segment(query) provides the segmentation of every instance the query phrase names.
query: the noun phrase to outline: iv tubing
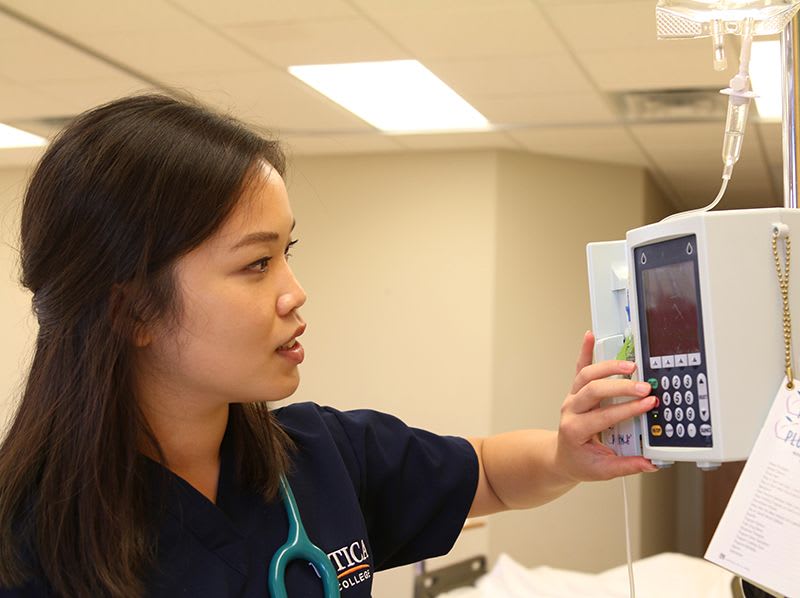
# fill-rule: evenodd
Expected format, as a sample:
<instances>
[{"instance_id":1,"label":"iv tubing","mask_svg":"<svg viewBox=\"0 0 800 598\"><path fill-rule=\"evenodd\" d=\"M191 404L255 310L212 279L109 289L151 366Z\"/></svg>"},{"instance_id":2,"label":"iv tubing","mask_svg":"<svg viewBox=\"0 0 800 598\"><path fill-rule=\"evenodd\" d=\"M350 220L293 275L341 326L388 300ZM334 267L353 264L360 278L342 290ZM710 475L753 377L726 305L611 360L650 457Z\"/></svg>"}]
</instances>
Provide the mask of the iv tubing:
<instances>
[{"instance_id":1,"label":"iv tubing","mask_svg":"<svg viewBox=\"0 0 800 598\"><path fill-rule=\"evenodd\" d=\"M728 183L730 179L728 178L723 178L721 187L715 199L711 203L704 207L690 210L671 215L663 219L662 222L667 221L690 214L708 211L712 210L721 200L727 188Z\"/></svg>"},{"instance_id":2,"label":"iv tubing","mask_svg":"<svg viewBox=\"0 0 800 598\"><path fill-rule=\"evenodd\" d=\"M729 96L722 156L724 167L723 178L730 178L734 165L740 157L750 103L755 94L749 89L750 85L749 68L753 37L753 19L749 18L744 21L742 32L742 42L738 73L730 80L729 87L721 92Z\"/></svg>"},{"instance_id":3,"label":"iv tubing","mask_svg":"<svg viewBox=\"0 0 800 598\"><path fill-rule=\"evenodd\" d=\"M622 477L623 498L625 523L626 545L627 564L629 581L630 594L630 598L635 598L635 588L633 568L632 564L631 545L631 538L629 518L626 478Z\"/></svg>"},{"instance_id":4,"label":"iv tubing","mask_svg":"<svg viewBox=\"0 0 800 598\"><path fill-rule=\"evenodd\" d=\"M739 69L736 75L730 80L730 88L721 91L729 96L728 109L722 156L724 166L722 177L722 183L716 198L707 206L674 214L663 219L662 222L690 214L708 211L712 210L721 200L727 188L735 163L739 160L744 135L749 106L753 96L753 92L748 90L750 85L749 68L753 37L753 18L747 18L744 23L742 34L742 45L740 55Z\"/></svg>"}]
</instances>

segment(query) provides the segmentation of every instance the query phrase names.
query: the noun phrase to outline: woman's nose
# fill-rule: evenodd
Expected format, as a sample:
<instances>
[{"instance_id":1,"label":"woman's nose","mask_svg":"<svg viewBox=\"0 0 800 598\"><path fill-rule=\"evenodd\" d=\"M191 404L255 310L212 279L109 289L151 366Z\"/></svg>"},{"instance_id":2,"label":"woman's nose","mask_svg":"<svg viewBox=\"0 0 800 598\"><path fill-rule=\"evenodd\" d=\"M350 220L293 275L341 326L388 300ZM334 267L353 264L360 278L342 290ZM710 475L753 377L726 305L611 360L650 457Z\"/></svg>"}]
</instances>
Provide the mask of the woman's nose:
<instances>
[{"instance_id":1,"label":"woman's nose","mask_svg":"<svg viewBox=\"0 0 800 598\"><path fill-rule=\"evenodd\" d=\"M293 311L300 308L307 301L307 296L304 290L295 277L290 268L287 268L289 278L285 292L279 295L276 308L279 316L283 317L287 316Z\"/></svg>"}]
</instances>

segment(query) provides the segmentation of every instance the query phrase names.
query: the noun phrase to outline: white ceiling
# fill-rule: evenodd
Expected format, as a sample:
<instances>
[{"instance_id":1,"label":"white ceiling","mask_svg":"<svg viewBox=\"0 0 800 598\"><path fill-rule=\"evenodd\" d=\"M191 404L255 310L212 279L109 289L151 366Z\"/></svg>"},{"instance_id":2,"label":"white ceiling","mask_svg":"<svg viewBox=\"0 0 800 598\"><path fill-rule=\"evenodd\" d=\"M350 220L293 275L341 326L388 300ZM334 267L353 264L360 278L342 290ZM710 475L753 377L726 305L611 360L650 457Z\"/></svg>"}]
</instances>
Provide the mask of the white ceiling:
<instances>
[{"instance_id":1,"label":"white ceiling","mask_svg":"<svg viewBox=\"0 0 800 598\"><path fill-rule=\"evenodd\" d=\"M154 88L178 88L281 136L292 154L386 152L470 148L502 148L646 167L665 193L681 208L705 205L716 195L722 168L720 153L725 116L669 122L639 122L623 117L614 96L622 92L725 88L731 74L712 71L710 40L656 41L654 0L226 0L0 0L0 121L49 135L57 128L53 123L122 94ZM288 75L288 65L417 58L479 110L496 126L488 133L386 136ZM753 110L742 156L724 201L726 207L756 207L782 204L781 132L778 124L759 123ZM0 167L29 163L35 151L0 151ZM733 39L728 50L732 67L738 63Z\"/></svg>"}]
</instances>

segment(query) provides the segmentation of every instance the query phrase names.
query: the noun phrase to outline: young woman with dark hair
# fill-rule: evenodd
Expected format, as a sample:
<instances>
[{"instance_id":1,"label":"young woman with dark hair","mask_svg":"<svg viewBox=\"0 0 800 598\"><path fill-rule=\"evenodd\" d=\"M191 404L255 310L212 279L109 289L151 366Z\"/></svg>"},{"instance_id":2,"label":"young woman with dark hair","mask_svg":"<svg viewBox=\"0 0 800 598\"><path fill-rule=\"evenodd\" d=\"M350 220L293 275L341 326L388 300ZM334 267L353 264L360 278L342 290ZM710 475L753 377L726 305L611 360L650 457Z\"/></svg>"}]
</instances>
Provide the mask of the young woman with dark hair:
<instances>
[{"instance_id":1,"label":"young woman with dark hair","mask_svg":"<svg viewBox=\"0 0 800 598\"><path fill-rule=\"evenodd\" d=\"M285 161L279 146L236 121L189 102L150 94L117 100L81 115L53 141L34 172L24 198L21 231L22 284L31 291L39 328L31 367L19 406L0 448L0 594L2 598L52 596L71 598L281 596L271 580L277 570L290 596L323 596L323 584L335 580L326 595L369 596L373 572L448 552L467 516L538 505L561 495L581 480L603 479L656 469L644 458L618 458L595 440L599 430L654 407L649 385L608 377L633 371L629 362L591 363L592 336L584 337L573 387L564 402L559 432L529 430L480 439L443 437L407 427L391 416L365 410L345 412L306 403L270 411L268 403L289 397L297 388L303 349L297 339L306 328L299 311L307 297L288 266L294 220L283 180ZM295 505L311 541L320 548L325 563L275 562L291 526L285 506ZM622 395L636 398L628 404L601 408L603 398Z\"/></svg>"}]
</instances>

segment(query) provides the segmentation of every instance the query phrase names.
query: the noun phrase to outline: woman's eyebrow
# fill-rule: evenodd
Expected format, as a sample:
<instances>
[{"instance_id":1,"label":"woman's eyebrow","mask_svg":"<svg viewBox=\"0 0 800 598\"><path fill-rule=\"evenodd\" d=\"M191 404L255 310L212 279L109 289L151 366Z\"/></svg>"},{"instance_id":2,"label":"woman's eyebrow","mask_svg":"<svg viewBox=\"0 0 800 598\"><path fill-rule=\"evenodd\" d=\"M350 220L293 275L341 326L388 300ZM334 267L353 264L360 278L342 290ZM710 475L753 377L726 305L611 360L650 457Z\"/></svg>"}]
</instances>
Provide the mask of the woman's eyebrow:
<instances>
[{"instance_id":1,"label":"woman's eyebrow","mask_svg":"<svg viewBox=\"0 0 800 598\"><path fill-rule=\"evenodd\" d=\"M257 231L246 235L230 248L232 252L243 247L255 244L260 244L273 242L279 238L279 234L277 232L269 231ZM290 231L294 230L296 221L293 221Z\"/></svg>"},{"instance_id":2,"label":"woman's eyebrow","mask_svg":"<svg viewBox=\"0 0 800 598\"><path fill-rule=\"evenodd\" d=\"M269 231L259 231L248 234L231 247L231 252L249 245L272 242L278 239L278 233Z\"/></svg>"}]
</instances>

